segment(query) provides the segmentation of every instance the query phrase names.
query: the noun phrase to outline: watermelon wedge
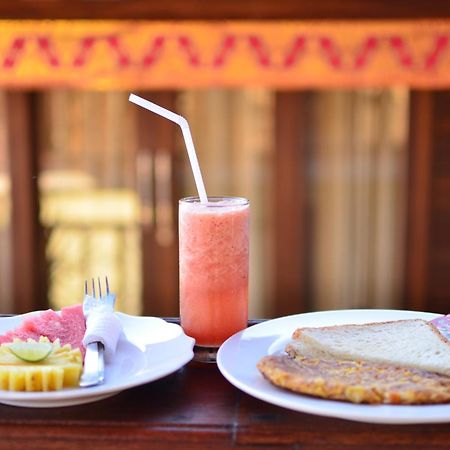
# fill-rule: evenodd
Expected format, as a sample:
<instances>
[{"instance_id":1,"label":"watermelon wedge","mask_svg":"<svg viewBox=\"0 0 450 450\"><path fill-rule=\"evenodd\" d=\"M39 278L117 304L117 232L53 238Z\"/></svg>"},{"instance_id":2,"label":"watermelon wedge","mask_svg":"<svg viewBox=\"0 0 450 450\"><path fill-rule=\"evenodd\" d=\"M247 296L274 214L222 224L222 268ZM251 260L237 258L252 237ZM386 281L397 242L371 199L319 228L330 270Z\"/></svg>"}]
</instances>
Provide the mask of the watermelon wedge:
<instances>
[{"instance_id":1,"label":"watermelon wedge","mask_svg":"<svg viewBox=\"0 0 450 450\"><path fill-rule=\"evenodd\" d=\"M85 319L82 309L82 305L74 305L76 306L65 307L58 313L50 309L27 317L23 321L21 325L14 329L0 336L0 343L12 342L15 337L24 340L31 338L38 341L40 336L45 336L52 342L59 338L62 345L70 344L73 349L78 348L84 353L84 348L82 342L86 329Z\"/></svg>"}]
</instances>

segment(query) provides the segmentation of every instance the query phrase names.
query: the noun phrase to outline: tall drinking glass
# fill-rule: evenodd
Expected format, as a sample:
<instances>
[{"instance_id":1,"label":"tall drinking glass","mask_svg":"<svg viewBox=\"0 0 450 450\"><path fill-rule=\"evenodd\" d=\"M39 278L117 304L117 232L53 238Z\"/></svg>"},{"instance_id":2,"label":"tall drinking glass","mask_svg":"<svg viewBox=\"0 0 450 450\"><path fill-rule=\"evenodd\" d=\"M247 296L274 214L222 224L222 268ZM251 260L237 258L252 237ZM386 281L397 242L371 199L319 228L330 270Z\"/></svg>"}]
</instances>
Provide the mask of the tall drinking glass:
<instances>
[{"instance_id":1,"label":"tall drinking glass","mask_svg":"<svg viewBox=\"0 0 450 450\"><path fill-rule=\"evenodd\" d=\"M181 325L185 333L196 340L196 360L215 360L215 351L226 339L247 326L248 312L249 234L249 202L246 198L232 197L208 197L208 204L202 204L197 196L179 200L179 251L180 273L180 311Z\"/></svg>"}]
</instances>

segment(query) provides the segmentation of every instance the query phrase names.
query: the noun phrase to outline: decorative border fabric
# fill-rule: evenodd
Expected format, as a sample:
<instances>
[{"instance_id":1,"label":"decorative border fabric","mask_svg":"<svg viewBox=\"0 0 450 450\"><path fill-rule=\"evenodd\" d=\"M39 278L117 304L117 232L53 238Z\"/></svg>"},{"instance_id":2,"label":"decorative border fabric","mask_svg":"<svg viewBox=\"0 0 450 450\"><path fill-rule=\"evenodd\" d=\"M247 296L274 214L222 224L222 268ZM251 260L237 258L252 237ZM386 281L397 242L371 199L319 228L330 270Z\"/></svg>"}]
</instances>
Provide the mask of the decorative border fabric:
<instances>
[{"instance_id":1,"label":"decorative border fabric","mask_svg":"<svg viewBox=\"0 0 450 450\"><path fill-rule=\"evenodd\" d=\"M110 90L115 89L172 89L226 87L264 87L276 89L377 87L403 85L417 88L450 87L450 20L390 21L246 21L215 22L93 21L80 20L64 21L32 21L0 20L0 86L4 88L70 88Z\"/></svg>"}]
</instances>

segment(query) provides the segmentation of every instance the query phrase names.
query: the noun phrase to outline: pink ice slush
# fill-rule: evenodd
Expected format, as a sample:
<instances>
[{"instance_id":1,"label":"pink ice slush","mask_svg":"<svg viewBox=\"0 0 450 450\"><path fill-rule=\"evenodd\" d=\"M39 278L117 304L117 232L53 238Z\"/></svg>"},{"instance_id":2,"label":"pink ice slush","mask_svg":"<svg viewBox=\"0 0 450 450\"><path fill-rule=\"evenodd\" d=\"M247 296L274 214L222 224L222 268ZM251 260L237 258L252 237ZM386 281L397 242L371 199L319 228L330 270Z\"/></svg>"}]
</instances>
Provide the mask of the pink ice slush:
<instances>
[{"instance_id":1,"label":"pink ice slush","mask_svg":"<svg viewBox=\"0 0 450 450\"><path fill-rule=\"evenodd\" d=\"M233 334L245 328L247 324L248 312L249 229L249 204L247 199L229 197L227 198L208 198L208 205L202 205L196 197L181 200L179 206L180 270L180 310L181 324L186 334L195 338L197 345L217 347Z\"/></svg>"}]
</instances>

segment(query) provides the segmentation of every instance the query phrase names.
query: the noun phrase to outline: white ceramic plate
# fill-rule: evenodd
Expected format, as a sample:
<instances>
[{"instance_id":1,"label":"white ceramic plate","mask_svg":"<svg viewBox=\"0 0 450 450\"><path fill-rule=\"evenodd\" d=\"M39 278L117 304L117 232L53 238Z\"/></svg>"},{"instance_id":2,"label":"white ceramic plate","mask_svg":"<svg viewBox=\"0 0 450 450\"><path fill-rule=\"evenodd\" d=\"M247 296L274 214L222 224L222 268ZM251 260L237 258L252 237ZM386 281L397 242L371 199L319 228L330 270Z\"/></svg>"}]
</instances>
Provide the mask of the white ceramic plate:
<instances>
[{"instance_id":1,"label":"white ceramic plate","mask_svg":"<svg viewBox=\"0 0 450 450\"><path fill-rule=\"evenodd\" d=\"M121 338L118 344L117 351L112 363L106 365L105 380L104 384L87 388L64 389L60 391L46 392L20 392L0 391L0 403L17 406L34 407L56 407L74 405L92 402L114 395L126 389L156 380L176 371L192 359L194 340L184 334L180 326L168 323L159 318L130 316L122 313L117 314L122 323L126 338ZM0 318L0 335L22 323L23 316Z\"/></svg>"},{"instance_id":2,"label":"white ceramic plate","mask_svg":"<svg viewBox=\"0 0 450 450\"><path fill-rule=\"evenodd\" d=\"M430 320L439 316L435 314L407 311L385 310L341 310L302 314L284 317L260 323L236 334L227 340L220 348L217 357L218 366L223 375L235 386L250 395L276 405L297 411L364 422L395 424L450 422L450 404L410 406L398 405L362 405L316 398L293 393L275 386L263 378L256 366L261 357L270 354L282 354L286 345L295 329L302 326L321 326L419 318Z\"/></svg>"}]
</instances>

